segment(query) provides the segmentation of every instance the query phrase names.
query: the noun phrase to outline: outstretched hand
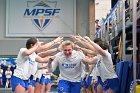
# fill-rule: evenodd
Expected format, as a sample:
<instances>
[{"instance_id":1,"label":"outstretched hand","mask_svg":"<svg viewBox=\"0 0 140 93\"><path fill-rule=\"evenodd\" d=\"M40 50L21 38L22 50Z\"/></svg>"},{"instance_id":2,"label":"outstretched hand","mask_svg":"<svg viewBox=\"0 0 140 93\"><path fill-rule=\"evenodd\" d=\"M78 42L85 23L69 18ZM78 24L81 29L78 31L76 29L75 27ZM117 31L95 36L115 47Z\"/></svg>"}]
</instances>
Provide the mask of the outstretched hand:
<instances>
[{"instance_id":1,"label":"outstretched hand","mask_svg":"<svg viewBox=\"0 0 140 93\"><path fill-rule=\"evenodd\" d=\"M49 56L49 60L48 62L50 65L55 58L55 56Z\"/></svg>"},{"instance_id":2,"label":"outstretched hand","mask_svg":"<svg viewBox=\"0 0 140 93\"><path fill-rule=\"evenodd\" d=\"M73 39L74 43L80 43L81 41L81 40L78 35L72 35L71 38Z\"/></svg>"},{"instance_id":3,"label":"outstretched hand","mask_svg":"<svg viewBox=\"0 0 140 93\"><path fill-rule=\"evenodd\" d=\"M91 40L88 36L84 36L84 39L88 41L92 41Z\"/></svg>"},{"instance_id":4,"label":"outstretched hand","mask_svg":"<svg viewBox=\"0 0 140 93\"><path fill-rule=\"evenodd\" d=\"M54 40L52 41L56 44L61 44L63 42L63 38L64 37L60 36L58 37Z\"/></svg>"},{"instance_id":5,"label":"outstretched hand","mask_svg":"<svg viewBox=\"0 0 140 93\"><path fill-rule=\"evenodd\" d=\"M79 45L75 44L74 43L74 48L78 49L82 49L81 48Z\"/></svg>"}]
</instances>

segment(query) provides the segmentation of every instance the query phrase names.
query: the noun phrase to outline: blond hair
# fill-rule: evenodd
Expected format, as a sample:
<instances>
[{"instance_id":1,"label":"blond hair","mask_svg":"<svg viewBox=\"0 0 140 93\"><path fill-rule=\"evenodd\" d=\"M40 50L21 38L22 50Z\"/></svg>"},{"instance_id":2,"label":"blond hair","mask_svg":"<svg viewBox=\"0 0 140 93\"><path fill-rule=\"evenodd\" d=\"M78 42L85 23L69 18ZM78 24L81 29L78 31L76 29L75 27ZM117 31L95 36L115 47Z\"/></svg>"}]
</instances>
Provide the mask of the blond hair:
<instances>
[{"instance_id":1,"label":"blond hair","mask_svg":"<svg viewBox=\"0 0 140 93\"><path fill-rule=\"evenodd\" d=\"M74 47L74 43L73 42L69 40L66 40L62 42L60 46L62 49L64 46L71 45L73 49Z\"/></svg>"}]
</instances>

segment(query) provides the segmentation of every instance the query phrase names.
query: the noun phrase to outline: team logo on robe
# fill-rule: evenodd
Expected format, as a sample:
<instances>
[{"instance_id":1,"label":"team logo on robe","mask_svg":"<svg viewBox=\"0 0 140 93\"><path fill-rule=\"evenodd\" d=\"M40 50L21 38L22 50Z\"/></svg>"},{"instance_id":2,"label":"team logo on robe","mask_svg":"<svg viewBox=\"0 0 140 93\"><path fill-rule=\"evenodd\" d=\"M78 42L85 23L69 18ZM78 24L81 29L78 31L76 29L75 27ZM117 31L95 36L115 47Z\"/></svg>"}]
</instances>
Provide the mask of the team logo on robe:
<instances>
[{"instance_id":1,"label":"team logo on robe","mask_svg":"<svg viewBox=\"0 0 140 93\"><path fill-rule=\"evenodd\" d=\"M24 12L24 17L27 18L31 19L32 23L41 31L42 31L50 24L52 20L58 17L61 9L57 8L57 2L55 1L41 0L38 0L34 1L27 1L27 7Z\"/></svg>"}]
</instances>

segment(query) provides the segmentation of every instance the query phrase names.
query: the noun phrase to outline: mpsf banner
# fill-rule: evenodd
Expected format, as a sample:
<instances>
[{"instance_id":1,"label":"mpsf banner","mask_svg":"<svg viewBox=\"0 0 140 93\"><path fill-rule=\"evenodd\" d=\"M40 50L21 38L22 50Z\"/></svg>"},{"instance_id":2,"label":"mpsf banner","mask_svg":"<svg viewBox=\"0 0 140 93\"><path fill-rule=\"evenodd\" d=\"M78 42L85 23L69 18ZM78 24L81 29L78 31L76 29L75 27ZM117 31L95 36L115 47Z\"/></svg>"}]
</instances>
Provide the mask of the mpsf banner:
<instances>
[{"instance_id":1,"label":"mpsf banner","mask_svg":"<svg viewBox=\"0 0 140 93\"><path fill-rule=\"evenodd\" d=\"M28 37L32 36L41 37L56 37L61 35L62 36L69 36L73 34L75 34L76 26L76 0L7 0L6 3L6 36L9 37Z\"/></svg>"}]
</instances>

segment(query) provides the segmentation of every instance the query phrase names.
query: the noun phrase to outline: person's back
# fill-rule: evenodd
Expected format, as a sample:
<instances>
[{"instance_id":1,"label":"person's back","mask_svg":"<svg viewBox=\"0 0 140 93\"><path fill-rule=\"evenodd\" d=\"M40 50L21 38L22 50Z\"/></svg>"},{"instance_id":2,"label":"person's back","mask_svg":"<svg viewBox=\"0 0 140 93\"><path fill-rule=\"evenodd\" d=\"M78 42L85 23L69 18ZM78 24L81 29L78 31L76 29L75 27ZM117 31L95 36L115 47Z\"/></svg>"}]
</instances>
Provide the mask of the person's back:
<instances>
[{"instance_id":1,"label":"person's back","mask_svg":"<svg viewBox=\"0 0 140 93\"><path fill-rule=\"evenodd\" d=\"M119 93L117 92L118 90L118 81L119 83L118 77L115 72L114 67L113 69L113 64L112 60L111 55L108 51L108 45L105 41L101 41L96 43L92 42L92 45L96 48L94 49L98 50L99 66L97 66L98 71L102 81L103 81L104 84L102 86L105 93Z\"/></svg>"},{"instance_id":2,"label":"person's back","mask_svg":"<svg viewBox=\"0 0 140 93\"><path fill-rule=\"evenodd\" d=\"M107 55L105 56L103 56L99 55L100 61L102 61L98 64L101 66L98 66L98 70L100 74L101 78L103 82L108 79L117 78L117 76L115 72L113 67L113 63L111 59L111 54L110 53L106 51Z\"/></svg>"}]
</instances>

